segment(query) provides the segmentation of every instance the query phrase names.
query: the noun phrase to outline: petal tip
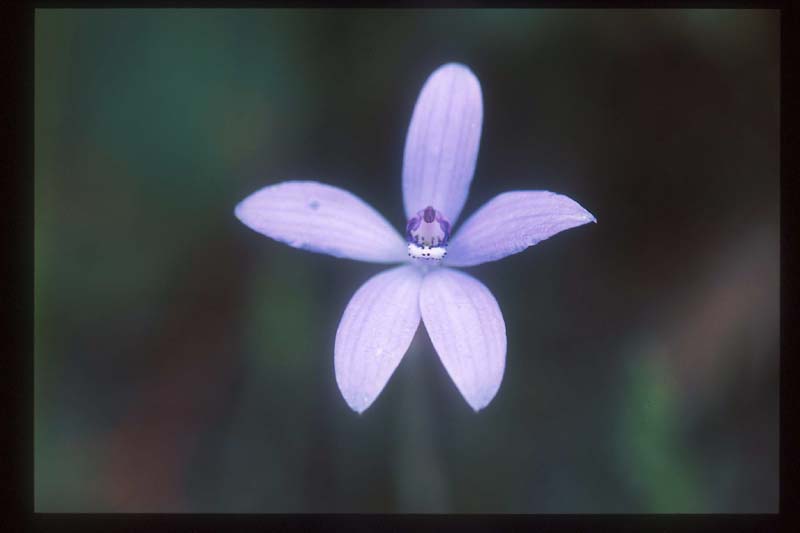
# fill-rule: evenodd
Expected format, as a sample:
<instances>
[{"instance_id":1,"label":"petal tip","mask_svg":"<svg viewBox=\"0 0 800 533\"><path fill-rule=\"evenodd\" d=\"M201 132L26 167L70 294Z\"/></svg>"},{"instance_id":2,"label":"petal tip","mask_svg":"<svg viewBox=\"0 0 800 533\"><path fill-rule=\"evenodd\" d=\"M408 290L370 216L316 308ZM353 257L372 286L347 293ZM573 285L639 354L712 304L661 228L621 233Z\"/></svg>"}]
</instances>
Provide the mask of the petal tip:
<instances>
[{"instance_id":1,"label":"petal tip","mask_svg":"<svg viewBox=\"0 0 800 533\"><path fill-rule=\"evenodd\" d=\"M358 414L359 416L363 414L368 408L371 404L357 406L350 404L348 404L352 410Z\"/></svg>"},{"instance_id":2,"label":"petal tip","mask_svg":"<svg viewBox=\"0 0 800 533\"><path fill-rule=\"evenodd\" d=\"M450 62L442 65L432 72L427 80L426 85L433 86L455 82L459 88L473 99L480 99L482 103L482 91L480 82L474 72L466 64L455 62ZM480 112L482 121L482 104Z\"/></svg>"},{"instance_id":3,"label":"petal tip","mask_svg":"<svg viewBox=\"0 0 800 533\"><path fill-rule=\"evenodd\" d=\"M237 203L235 207L233 212L235 217L240 221L244 223L244 213L243 215L244 205L247 199L244 199Z\"/></svg>"},{"instance_id":4,"label":"petal tip","mask_svg":"<svg viewBox=\"0 0 800 533\"><path fill-rule=\"evenodd\" d=\"M572 205L573 215L575 217L581 221L580 225L588 223L596 223L597 221L596 217L573 199L568 196L555 193L551 193L552 196L562 199Z\"/></svg>"},{"instance_id":5,"label":"petal tip","mask_svg":"<svg viewBox=\"0 0 800 533\"><path fill-rule=\"evenodd\" d=\"M360 415L364 413L372 404L376 398L370 398L366 395L350 394L342 390L340 385L340 390L341 394L350 409Z\"/></svg>"},{"instance_id":6,"label":"petal tip","mask_svg":"<svg viewBox=\"0 0 800 533\"><path fill-rule=\"evenodd\" d=\"M466 64L455 61L445 63L438 67L434 72L435 73L444 71L448 70L465 72L474 77L474 74L470 68Z\"/></svg>"},{"instance_id":7,"label":"petal tip","mask_svg":"<svg viewBox=\"0 0 800 533\"><path fill-rule=\"evenodd\" d=\"M482 405L474 403L470 403L470 407L472 408L475 413L478 413L487 406L483 405Z\"/></svg>"},{"instance_id":8,"label":"petal tip","mask_svg":"<svg viewBox=\"0 0 800 533\"><path fill-rule=\"evenodd\" d=\"M471 408L477 413L484 410L492 401L498 391L494 391L494 392L491 396L482 398L475 400L467 400Z\"/></svg>"}]
</instances>

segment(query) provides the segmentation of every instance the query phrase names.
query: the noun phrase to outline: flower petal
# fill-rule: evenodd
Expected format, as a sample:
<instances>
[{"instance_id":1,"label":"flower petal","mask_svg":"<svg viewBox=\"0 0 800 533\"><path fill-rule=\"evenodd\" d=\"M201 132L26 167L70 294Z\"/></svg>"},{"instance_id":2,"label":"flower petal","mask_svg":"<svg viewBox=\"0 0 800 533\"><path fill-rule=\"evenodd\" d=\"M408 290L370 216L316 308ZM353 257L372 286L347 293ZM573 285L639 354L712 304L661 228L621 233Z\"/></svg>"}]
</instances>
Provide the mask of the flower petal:
<instances>
[{"instance_id":1,"label":"flower petal","mask_svg":"<svg viewBox=\"0 0 800 533\"><path fill-rule=\"evenodd\" d=\"M450 376L463 396L476 412L487 405L498 391L504 373L506 350L506 331L501 311L491 292L480 281L465 273L444 268L440 268L425 277L420 294L420 307L423 321L436 351Z\"/></svg>"},{"instance_id":2,"label":"flower petal","mask_svg":"<svg viewBox=\"0 0 800 533\"><path fill-rule=\"evenodd\" d=\"M328 185L312 181L288 181L265 187L247 197L235 207L235 214L245 225L258 232L296 248L352 259L378 263L400 262L406 260L406 243L400 235L376 210L350 192Z\"/></svg>"},{"instance_id":3,"label":"flower petal","mask_svg":"<svg viewBox=\"0 0 800 533\"><path fill-rule=\"evenodd\" d=\"M406 215L409 219L422 209L430 205L442 212L451 223L455 222L466 200L473 175L478 152L482 122L482 96L479 81L465 65L450 63L439 67L426 81L415 105L406 140L403 168L403 192Z\"/></svg>"},{"instance_id":4,"label":"flower petal","mask_svg":"<svg viewBox=\"0 0 800 533\"><path fill-rule=\"evenodd\" d=\"M576 202L568 197L546 191L513 191L500 194L485 204L468 219L451 240L448 248L447 265L463 267L494 261L523 250L562 231L591 222L596 222L595 217Z\"/></svg>"},{"instance_id":5,"label":"flower petal","mask_svg":"<svg viewBox=\"0 0 800 533\"><path fill-rule=\"evenodd\" d=\"M420 322L419 297L422 275L416 267L402 266L375 275L359 288L348 304L339 325L335 340L334 359L336 379L341 393L351 408L360 413L367 409L381 392L407 350Z\"/></svg>"}]
</instances>

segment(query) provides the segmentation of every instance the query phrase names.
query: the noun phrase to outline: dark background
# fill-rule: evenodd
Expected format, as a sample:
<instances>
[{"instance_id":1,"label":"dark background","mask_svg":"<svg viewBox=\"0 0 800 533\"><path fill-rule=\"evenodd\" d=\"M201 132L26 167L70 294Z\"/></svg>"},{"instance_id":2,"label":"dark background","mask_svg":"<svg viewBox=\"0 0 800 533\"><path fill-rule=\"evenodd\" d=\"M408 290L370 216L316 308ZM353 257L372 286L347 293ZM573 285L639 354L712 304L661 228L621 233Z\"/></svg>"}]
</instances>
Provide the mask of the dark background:
<instances>
[{"instance_id":1,"label":"dark background","mask_svg":"<svg viewBox=\"0 0 800 533\"><path fill-rule=\"evenodd\" d=\"M778 507L779 17L775 11L281 10L37 10L35 51L35 507L37 511L308 512L776 512ZM475 415L452 384L421 327L411 349L377 401L362 416L350 411L336 387L332 345L339 318L356 288L383 267L297 251L252 232L232 216L235 203L262 186L288 179L315 179L348 189L379 209L398 229L404 226L400 180L404 138L415 100L427 75L448 60L467 63L481 81L484 99L483 133L475 178L462 220L493 195L512 189L544 189L568 195L595 215L599 223L574 229L500 262L468 269L490 288L503 310L508 336L506 373L498 395L487 409Z\"/></svg>"}]
</instances>

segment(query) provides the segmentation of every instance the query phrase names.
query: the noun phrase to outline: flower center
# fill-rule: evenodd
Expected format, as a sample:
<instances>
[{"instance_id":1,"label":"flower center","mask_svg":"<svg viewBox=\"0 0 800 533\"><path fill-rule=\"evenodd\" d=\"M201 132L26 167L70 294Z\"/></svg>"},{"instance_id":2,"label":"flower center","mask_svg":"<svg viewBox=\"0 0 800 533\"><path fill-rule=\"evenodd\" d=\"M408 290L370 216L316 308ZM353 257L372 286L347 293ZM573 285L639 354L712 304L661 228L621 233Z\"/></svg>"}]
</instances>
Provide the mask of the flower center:
<instances>
[{"instance_id":1,"label":"flower center","mask_svg":"<svg viewBox=\"0 0 800 533\"><path fill-rule=\"evenodd\" d=\"M415 259L435 260L440 261L446 254L446 248L450 234L450 224L441 213L430 205L419 212L407 222L406 235L408 243L408 255Z\"/></svg>"}]
</instances>

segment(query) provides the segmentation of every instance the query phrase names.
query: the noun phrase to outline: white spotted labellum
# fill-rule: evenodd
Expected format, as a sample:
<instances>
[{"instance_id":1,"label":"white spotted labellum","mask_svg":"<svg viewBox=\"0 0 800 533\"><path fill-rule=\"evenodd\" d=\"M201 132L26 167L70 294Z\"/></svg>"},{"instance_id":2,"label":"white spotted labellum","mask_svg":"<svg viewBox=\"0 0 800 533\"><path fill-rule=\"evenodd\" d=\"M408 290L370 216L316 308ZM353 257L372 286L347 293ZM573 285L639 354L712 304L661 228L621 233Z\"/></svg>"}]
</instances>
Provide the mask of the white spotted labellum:
<instances>
[{"instance_id":1,"label":"white spotted labellum","mask_svg":"<svg viewBox=\"0 0 800 533\"><path fill-rule=\"evenodd\" d=\"M514 191L500 194L478 209L451 238L451 233L467 197L477 158L483 113L480 83L465 65L450 63L439 68L426 80L415 106L405 144L402 183L407 224L404 238L371 206L343 189L312 181L279 182L253 193L236 206L235 214L243 223L257 232L300 249L374 263L402 263L369 279L356 292L345 309L336 334L334 356L336 382L350 408L361 413L374 402L398 366L422 320L443 365L464 398L476 412L486 406L495 397L503 377L506 353L506 330L501 311L491 292L478 279L450 267L466 267L497 260L520 251L564 230L595 221L594 217L571 198L546 191Z\"/></svg>"}]
</instances>

